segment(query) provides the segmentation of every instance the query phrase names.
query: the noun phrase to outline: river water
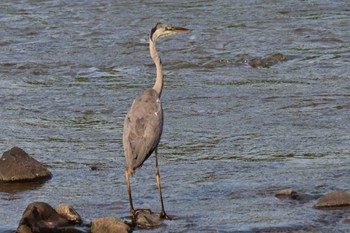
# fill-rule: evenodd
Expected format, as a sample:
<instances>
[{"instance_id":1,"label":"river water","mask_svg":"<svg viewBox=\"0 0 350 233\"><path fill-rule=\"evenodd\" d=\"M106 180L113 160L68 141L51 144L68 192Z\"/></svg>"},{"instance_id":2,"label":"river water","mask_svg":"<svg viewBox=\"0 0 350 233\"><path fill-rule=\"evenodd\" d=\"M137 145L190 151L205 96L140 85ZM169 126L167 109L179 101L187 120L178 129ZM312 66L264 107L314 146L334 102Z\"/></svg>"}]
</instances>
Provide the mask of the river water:
<instances>
[{"instance_id":1,"label":"river water","mask_svg":"<svg viewBox=\"0 0 350 233\"><path fill-rule=\"evenodd\" d=\"M16 145L47 166L54 177L44 184L30 188L0 192L0 232L13 232L26 206L33 201L45 201L54 206L61 202L71 203L87 223L95 218L106 216L127 218L129 206L124 174L125 163L122 145L123 119L137 93L145 88L154 86L155 68L149 54L147 41L150 30L157 22L190 28L190 32L162 39L157 44L164 66L165 84L162 96L165 118L165 124L159 151L159 159L166 212L175 219L165 222L162 227L149 230L134 229L136 232L263 232L268 230L326 232L348 232L350 225L343 220L350 215L349 210L315 210L315 199L303 202L277 199L273 194L277 190L290 187L300 193L316 196L339 190L349 191L350 157L350 83L349 79L350 49L350 3L346 0L297 0L277 1L273 0L201 1L68 1L4 0L0 2L0 147L3 152ZM132 179L135 208L149 208L159 212L160 206L154 174L155 163L153 155ZM248 63L236 62L243 56L262 57L275 52L283 53L288 60L266 68L252 68Z\"/></svg>"}]
</instances>

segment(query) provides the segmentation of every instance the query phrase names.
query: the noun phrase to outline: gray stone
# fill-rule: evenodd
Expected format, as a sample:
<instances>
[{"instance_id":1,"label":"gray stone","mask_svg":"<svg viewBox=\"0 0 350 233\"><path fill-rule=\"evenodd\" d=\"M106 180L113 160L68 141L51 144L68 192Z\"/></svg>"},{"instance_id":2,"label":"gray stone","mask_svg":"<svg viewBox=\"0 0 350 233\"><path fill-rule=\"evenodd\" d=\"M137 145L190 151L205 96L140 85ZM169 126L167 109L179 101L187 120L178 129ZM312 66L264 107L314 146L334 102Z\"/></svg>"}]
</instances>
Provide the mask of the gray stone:
<instances>
[{"instance_id":1,"label":"gray stone","mask_svg":"<svg viewBox=\"0 0 350 233\"><path fill-rule=\"evenodd\" d=\"M337 192L333 192L321 197L318 202L319 203L316 203L314 207L316 208L331 207L350 206L350 194L345 192L339 191Z\"/></svg>"},{"instance_id":2,"label":"gray stone","mask_svg":"<svg viewBox=\"0 0 350 233\"><path fill-rule=\"evenodd\" d=\"M130 226L126 224L122 221L118 219L115 217L102 217L104 218L99 218L92 221L91 224L91 233L126 233L131 232L131 230Z\"/></svg>"},{"instance_id":3,"label":"gray stone","mask_svg":"<svg viewBox=\"0 0 350 233\"><path fill-rule=\"evenodd\" d=\"M39 179L51 179L52 175L44 166L21 149L17 147L13 147L10 151L6 151L0 159L0 182L4 182L27 181L31 181Z\"/></svg>"}]
</instances>

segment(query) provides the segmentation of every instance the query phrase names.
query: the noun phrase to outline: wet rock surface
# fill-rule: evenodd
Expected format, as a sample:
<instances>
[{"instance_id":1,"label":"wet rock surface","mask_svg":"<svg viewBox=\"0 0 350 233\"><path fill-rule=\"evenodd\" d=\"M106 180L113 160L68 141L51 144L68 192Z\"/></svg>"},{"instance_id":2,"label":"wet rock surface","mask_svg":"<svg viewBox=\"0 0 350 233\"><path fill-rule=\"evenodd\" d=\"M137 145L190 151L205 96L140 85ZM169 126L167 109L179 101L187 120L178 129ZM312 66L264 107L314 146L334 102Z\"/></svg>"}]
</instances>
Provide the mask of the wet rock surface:
<instances>
[{"instance_id":1,"label":"wet rock surface","mask_svg":"<svg viewBox=\"0 0 350 233\"><path fill-rule=\"evenodd\" d=\"M248 63L251 67L256 68L260 67L264 68L268 68L280 62L282 62L287 61L287 60L286 56L281 53L273 53L263 57L256 57L249 60Z\"/></svg>"},{"instance_id":2,"label":"wet rock surface","mask_svg":"<svg viewBox=\"0 0 350 233\"><path fill-rule=\"evenodd\" d=\"M256 68L260 68L258 67L264 68L268 68L278 63L287 61L288 60L286 55L283 54L278 52L276 52L264 56L262 57L254 57L250 55L246 54L244 54L240 55L238 59L234 62L237 64L249 64L251 67Z\"/></svg>"},{"instance_id":3,"label":"wet rock surface","mask_svg":"<svg viewBox=\"0 0 350 233\"><path fill-rule=\"evenodd\" d=\"M136 223L139 228L151 228L160 226L163 224L162 219L161 219L159 214L155 213L154 213L150 210L137 210L135 215Z\"/></svg>"},{"instance_id":4,"label":"wet rock surface","mask_svg":"<svg viewBox=\"0 0 350 233\"><path fill-rule=\"evenodd\" d=\"M82 220L79 214L75 211L73 207L67 204L62 203L57 206L56 210L47 203L43 202L34 202L29 204L25 210L20 221L17 229L17 233L24 233L47 232L68 232L64 227L72 226L82 223Z\"/></svg>"},{"instance_id":5,"label":"wet rock surface","mask_svg":"<svg viewBox=\"0 0 350 233\"><path fill-rule=\"evenodd\" d=\"M115 217L102 217L104 218L99 218L92 221L91 224L91 233L126 233L131 232L131 230L130 226Z\"/></svg>"},{"instance_id":6,"label":"wet rock surface","mask_svg":"<svg viewBox=\"0 0 350 233\"><path fill-rule=\"evenodd\" d=\"M39 180L46 180L51 178L52 174L39 162L30 156L23 150L17 147L14 147L10 150L5 152L0 159L0 182L21 182Z\"/></svg>"},{"instance_id":7,"label":"wet rock surface","mask_svg":"<svg viewBox=\"0 0 350 233\"><path fill-rule=\"evenodd\" d=\"M350 194L346 192L339 191L337 192L333 192L325 195L321 197L314 207L317 208L335 207L350 206Z\"/></svg>"}]
</instances>

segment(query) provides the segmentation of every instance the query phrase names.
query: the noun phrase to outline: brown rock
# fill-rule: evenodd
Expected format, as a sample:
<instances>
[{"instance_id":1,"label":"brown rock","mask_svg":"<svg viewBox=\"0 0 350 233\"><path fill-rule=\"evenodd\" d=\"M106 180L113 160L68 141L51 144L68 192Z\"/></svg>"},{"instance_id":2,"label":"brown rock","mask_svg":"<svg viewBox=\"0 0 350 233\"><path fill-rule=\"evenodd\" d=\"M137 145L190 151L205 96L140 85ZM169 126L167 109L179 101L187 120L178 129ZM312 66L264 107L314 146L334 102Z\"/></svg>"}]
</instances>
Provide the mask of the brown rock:
<instances>
[{"instance_id":1,"label":"brown rock","mask_svg":"<svg viewBox=\"0 0 350 233\"><path fill-rule=\"evenodd\" d=\"M316 208L331 207L350 206L350 194L345 192L339 191L337 192L333 192L321 197L318 202L314 207Z\"/></svg>"},{"instance_id":2,"label":"brown rock","mask_svg":"<svg viewBox=\"0 0 350 233\"><path fill-rule=\"evenodd\" d=\"M13 147L10 151L6 151L0 159L0 182L29 181L40 179L51 179L52 175L44 166L21 149L17 147Z\"/></svg>"},{"instance_id":3,"label":"brown rock","mask_svg":"<svg viewBox=\"0 0 350 233\"><path fill-rule=\"evenodd\" d=\"M23 233L46 232L57 232L58 228L71 225L82 222L80 216L74 209L74 208L67 204L60 204L57 210L53 209L50 205L44 202L34 202L29 204L25 210L20 221L17 229L17 233Z\"/></svg>"},{"instance_id":4,"label":"brown rock","mask_svg":"<svg viewBox=\"0 0 350 233\"><path fill-rule=\"evenodd\" d=\"M126 224L120 220L115 217L102 217L104 218L99 218L92 221L91 224L91 233L126 233L131 232L131 228Z\"/></svg>"},{"instance_id":5,"label":"brown rock","mask_svg":"<svg viewBox=\"0 0 350 233\"><path fill-rule=\"evenodd\" d=\"M159 214L154 213L149 210L137 210L135 214L135 217L137 225L140 228L150 228L160 226L162 225L162 219L161 219Z\"/></svg>"}]
</instances>

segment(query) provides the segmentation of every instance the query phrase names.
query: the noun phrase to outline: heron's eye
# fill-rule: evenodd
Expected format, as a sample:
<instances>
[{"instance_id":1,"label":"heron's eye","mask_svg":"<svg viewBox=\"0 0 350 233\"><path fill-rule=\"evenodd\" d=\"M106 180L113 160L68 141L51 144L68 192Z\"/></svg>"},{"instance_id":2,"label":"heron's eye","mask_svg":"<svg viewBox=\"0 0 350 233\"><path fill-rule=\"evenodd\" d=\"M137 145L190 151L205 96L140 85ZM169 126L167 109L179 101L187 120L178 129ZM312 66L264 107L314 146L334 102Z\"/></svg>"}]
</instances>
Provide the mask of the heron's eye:
<instances>
[{"instance_id":1,"label":"heron's eye","mask_svg":"<svg viewBox=\"0 0 350 233\"><path fill-rule=\"evenodd\" d=\"M171 27L167 27L164 29L168 30L171 30Z\"/></svg>"}]
</instances>

